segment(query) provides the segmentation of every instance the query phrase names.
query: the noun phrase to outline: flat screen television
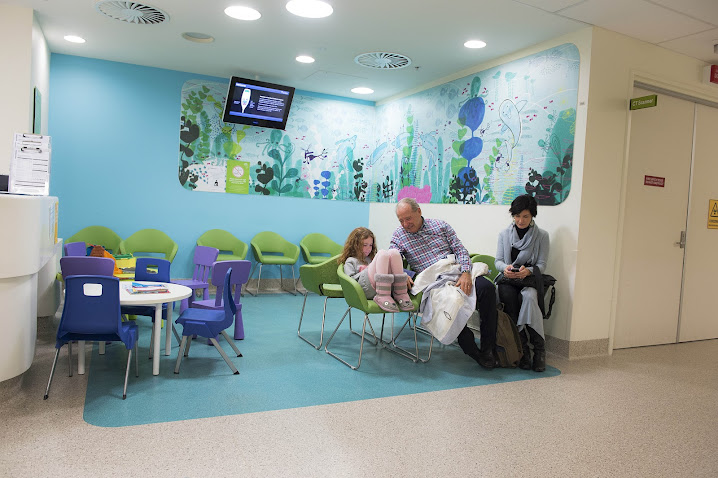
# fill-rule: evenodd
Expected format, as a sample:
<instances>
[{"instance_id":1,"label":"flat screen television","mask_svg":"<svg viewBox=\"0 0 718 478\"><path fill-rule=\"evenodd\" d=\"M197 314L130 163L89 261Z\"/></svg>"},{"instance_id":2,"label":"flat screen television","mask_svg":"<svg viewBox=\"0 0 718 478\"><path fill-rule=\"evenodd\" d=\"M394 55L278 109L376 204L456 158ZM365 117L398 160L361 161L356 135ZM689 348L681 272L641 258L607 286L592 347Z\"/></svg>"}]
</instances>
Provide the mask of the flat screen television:
<instances>
[{"instance_id":1,"label":"flat screen television","mask_svg":"<svg viewBox=\"0 0 718 478\"><path fill-rule=\"evenodd\" d=\"M291 87L238 77L232 77L229 85L223 118L224 122L235 123L278 129L285 129L286 124L295 89Z\"/></svg>"}]
</instances>

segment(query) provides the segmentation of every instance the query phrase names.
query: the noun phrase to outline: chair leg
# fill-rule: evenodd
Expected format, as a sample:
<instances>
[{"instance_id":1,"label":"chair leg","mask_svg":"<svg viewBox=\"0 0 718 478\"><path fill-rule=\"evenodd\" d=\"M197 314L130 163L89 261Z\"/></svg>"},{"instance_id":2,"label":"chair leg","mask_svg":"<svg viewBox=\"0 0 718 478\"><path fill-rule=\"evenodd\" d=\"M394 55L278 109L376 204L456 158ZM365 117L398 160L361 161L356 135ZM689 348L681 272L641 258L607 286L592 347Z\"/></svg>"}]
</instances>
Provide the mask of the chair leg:
<instances>
[{"instance_id":1,"label":"chair leg","mask_svg":"<svg viewBox=\"0 0 718 478\"><path fill-rule=\"evenodd\" d=\"M216 339L212 337L210 340L214 346L219 352L222 357L232 370L235 375L239 374L239 372L224 351L219 345Z\"/></svg>"},{"instance_id":2,"label":"chair leg","mask_svg":"<svg viewBox=\"0 0 718 478\"><path fill-rule=\"evenodd\" d=\"M243 357L243 356L240 351L236 346L233 341L226 332L225 330L221 331L222 336L225 338L235 352L237 357Z\"/></svg>"},{"instance_id":3,"label":"chair leg","mask_svg":"<svg viewBox=\"0 0 718 478\"><path fill-rule=\"evenodd\" d=\"M235 314L234 333L233 338L236 340L244 340L245 336L243 324L242 309L242 303L237 304L237 309ZM237 286L241 288L241 285Z\"/></svg>"},{"instance_id":4,"label":"chair leg","mask_svg":"<svg viewBox=\"0 0 718 478\"><path fill-rule=\"evenodd\" d=\"M68 356L69 372L69 376L72 377L73 376L72 355L72 343L71 341L67 343L68 347ZM84 348L82 347L78 347L79 351L78 353L80 353L84 352Z\"/></svg>"},{"instance_id":5,"label":"chair leg","mask_svg":"<svg viewBox=\"0 0 718 478\"><path fill-rule=\"evenodd\" d=\"M192 336L188 336L187 339L187 343L184 354L185 357L188 357L189 352L190 348L193 338Z\"/></svg>"},{"instance_id":6,"label":"chair leg","mask_svg":"<svg viewBox=\"0 0 718 478\"><path fill-rule=\"evenodd\" d=\"M297 332L298 337L313 347L317 350L321 348L323 336L325 318L326 314L326 308L328 297L325 297L324 306L324 311L320 336L320 340L318 346L309 341L308 339L301 335L301 327L305 308L308 295L309 291L304 294L304 299Z\"/></svg>"},{"instance_id":7,"label":"chair leg","mask_svg":"<svg viewBox=\"0 0 718 478\"><path fill-rule=\"evenodd\" d=\"M256 293L253 295L258 296L259 292L260 285L261 279L262 263L259 263L259 272L257 286Z\"/></svg>"},{"instance_id":8,"label":"chair leg","mask_svg":"<svg viewBox=\"0 0 718 478\"><path fill-rule=\"evenodd\" d=\"M55 355L52 366L50 375L44 396L44 400L48 399L49 393L50 388L57 362L60 350L59 348L58 348Z\"/></svg>"},{"instance_id":9,"label":"chair leg","mask_svg":"<svg viewBox=\"0 0 718 478\"><path fill-rule=\"evenodd\" d=\"M153 354L154 336L154 326L152 326L151 329L151 334L149 350L148 358L151 359L153 358Z\"/></svg>"},{"instance_id":10,"label":"chair leg","mask_svg":"<svg viewBox=\"0 0 718 478\"><path fill-rule=\"evenodd\" d=\"M351 308L349 308L345 313L333 332L327 341L325 347L325 352L331 356L338 360L353 370L356 370L360 367L364 341L366 328L366 325L368 321L368 316L366 313L365 316L361 338L359 357L358 362L356 366L353 365L344 360L332 352L328 350L328 347L336 333L340 327L344 319L347 315Z\"/></svg>"},{"instance_id":11,"label":"chair leg","mask_svg":"<svg viewBox=\"0 0 718 478\"><path fill-rule=\"evenodd\" d=\"M248 280L251 279L256 268L258 263L254 263L250 272L249 277L248 275ZM247 281L247 283L245 286L245 290L250 294L254 296L258 295L255 293L253 294L249 288L248 283ZM257 290L258 292L258 288L257 286Z\"/></svg>"},{"instance_id":12,"label":"chair leg","mask_svg":"<svg viewBox=\"0 0 718 478\"><path fill-rule=\"evenodd\" d=\"M135 361L136 377L139 377L139 365L138 356L139 358L138 349L138 341L136 340L134 345L135 353Z\"/></svg>"},{"instance_id":13,"label":"chair leg","mask_svg":"<svg viewBox=\"0 0 718 478\"><path fill-rule=\"evenodd\" d=\"M126 399L126 395L128 378L131 361L132 353L132 349L128 350L128 355L124 382L123 395L123 400Z\"/></svg>"},{"instance_id":14,"label":"chair leg","mask_svg":"<svg viewBox=\"0 0 718 478\"><path fill-rule=\"evenodd\" d=\"M296 275L295 277L294 265L291 265L293 279L294 291L293 295L297 295L298 291L296 286L297 282Z\"/></svg>"},{"instance_id":15,"label":"chair leg","mask_svg":"<svg viewBox=\"0 0 718 478\"><path fill-rule=\"evenodd\" d=\"M174 371L175 374L179 374L180 367L182 358L184 351L185 348L187 344L187 336L183 336L182 340L179 347L178 355Z\"/></svg>"}]
</instances>

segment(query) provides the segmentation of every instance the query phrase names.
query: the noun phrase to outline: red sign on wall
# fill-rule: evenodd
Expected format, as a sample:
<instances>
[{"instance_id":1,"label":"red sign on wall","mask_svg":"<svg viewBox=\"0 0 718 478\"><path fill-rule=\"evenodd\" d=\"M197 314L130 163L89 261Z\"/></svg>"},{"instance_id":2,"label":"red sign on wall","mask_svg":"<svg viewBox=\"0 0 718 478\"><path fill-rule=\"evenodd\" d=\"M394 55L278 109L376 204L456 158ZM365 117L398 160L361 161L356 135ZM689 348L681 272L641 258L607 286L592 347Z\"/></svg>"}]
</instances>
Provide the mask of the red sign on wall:
<instances>
[{"instance_id":1,"label":"red sign on wall","mask_svg":"<svg viewBox=\"0 0 718 478\"><path fill-rule=\"evenodd\" d=\"M665 178L663 177L658 177L646 175L645 177L644 175L644 185L659 187L665 187Z\"/></svg>"},{"instance_id":2,"label":"red sign on wall","mask_svg":"<svg viewBox=\"0 0 718 478\"><path fill-rule=\"evenodd\" d=\"M710 65L710 73L709 80L711 83L718 84L718 65Z\"/></svg>"}]
</instances>

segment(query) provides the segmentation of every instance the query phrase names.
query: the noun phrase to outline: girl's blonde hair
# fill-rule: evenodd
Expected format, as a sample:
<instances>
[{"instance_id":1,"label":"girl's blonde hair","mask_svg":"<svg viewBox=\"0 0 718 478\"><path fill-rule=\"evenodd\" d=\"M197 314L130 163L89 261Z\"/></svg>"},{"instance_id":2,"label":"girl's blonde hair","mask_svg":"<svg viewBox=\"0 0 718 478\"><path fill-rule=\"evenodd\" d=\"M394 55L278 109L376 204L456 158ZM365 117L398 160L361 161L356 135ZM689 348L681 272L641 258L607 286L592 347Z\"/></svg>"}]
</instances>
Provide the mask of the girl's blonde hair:
<instances>
[{"instance_id":1,"label":"girl's blonde hair","mask_svg":"<svg viewBox=\"0 0 718 478\"><path fill-rule=\"evenodd\" d=\"M349 235L345 243L343 251L338 259L338 263L343 263L350 257L355 257L365 262L365 257L363 251L363 243L366 239L371 238L373 239L373 243L372 250L368 257L372 261L377 252L376 243L376 239L372 231L364 227L357 227Z\"/></svg>"}]
</instances>

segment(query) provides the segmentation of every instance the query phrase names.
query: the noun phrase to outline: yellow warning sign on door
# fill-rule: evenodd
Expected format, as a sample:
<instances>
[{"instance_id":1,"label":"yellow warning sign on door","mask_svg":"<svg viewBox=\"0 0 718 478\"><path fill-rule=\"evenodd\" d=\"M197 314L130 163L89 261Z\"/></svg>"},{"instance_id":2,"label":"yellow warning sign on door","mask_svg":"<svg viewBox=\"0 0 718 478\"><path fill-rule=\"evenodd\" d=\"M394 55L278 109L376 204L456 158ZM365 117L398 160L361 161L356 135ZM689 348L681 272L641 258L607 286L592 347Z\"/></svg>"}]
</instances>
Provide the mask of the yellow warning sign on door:
<instances>
[{"instance_id":1,"label":"yellow warning sign on door","mask_svg":"<svg viewBox=\"0 0 718 478\"><path fill-rule=\"evenodd\" d=\"M710 199L709 202L708 223L707 227L710 229L718 229L718 200Z\"/></svg>"}]
</instances>

